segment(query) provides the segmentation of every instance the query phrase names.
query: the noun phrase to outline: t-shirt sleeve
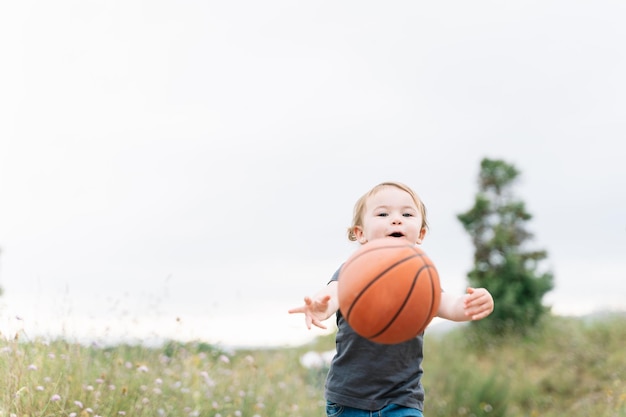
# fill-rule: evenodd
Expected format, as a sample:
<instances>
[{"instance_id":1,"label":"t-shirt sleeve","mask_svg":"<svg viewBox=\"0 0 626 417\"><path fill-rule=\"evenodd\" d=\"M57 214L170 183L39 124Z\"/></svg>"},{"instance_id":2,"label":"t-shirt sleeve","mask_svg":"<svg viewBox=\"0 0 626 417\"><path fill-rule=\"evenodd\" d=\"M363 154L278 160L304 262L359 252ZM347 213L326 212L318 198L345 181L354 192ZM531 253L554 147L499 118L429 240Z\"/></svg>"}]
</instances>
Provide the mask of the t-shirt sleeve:
<instances>
[{"instance_id":1,"label":"t-shirt sleeve","mask_svg":"<svg viewBox=\"0 0 626 417\"><path fill-rule=\"evenodd\" d=\"M329 283L333 281L337 281L338 279L341 268L341 266L340 266L333 275L330 280Z\"/></svg>"}]
</instances>

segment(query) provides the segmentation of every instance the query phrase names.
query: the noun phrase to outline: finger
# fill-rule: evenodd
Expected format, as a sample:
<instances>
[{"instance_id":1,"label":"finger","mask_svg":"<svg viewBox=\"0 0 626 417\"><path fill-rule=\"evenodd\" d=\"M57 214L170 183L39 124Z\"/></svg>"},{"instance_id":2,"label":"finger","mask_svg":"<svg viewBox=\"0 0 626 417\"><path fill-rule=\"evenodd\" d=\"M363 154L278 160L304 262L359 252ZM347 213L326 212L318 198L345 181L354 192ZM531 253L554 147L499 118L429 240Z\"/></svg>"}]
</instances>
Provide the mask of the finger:
<instances>
[{"instance_id":1,"label":"finger","mask_svg":"<svg viewBox=\"0 0 626 417\"><path fill-rule=\"evenodd\" d=\"M322 323L319 320L315 319L312 322L314 325L322 329L326 329L327 327Z\"/></svg>"},{"instance_id":2,"label":"finger","mask_svg":"<svg viewBox=\"0 0 626 417\"><path fill-rule=\"evenodd\" d=\"M467 316L473 320L476 320L483 311L482 309L473 307L471 308L466 309L465 314Z\"/></svg>"},{"instance_id":3,"label":"finger","mask_svg":"<svg viewBox=\"0 0 626 417\"><path fill-rule=\"evenodd\" d=\"M465 304L465 308L466 312L470 312L477 311L481 309L487 304L488 304L488 300L485 300L481 298L476 298L478 299L470 299L466 300Z\"/></svg>"},{"instance_id":4,"label":"finger","mask_svg":"<svg viewBox=\"0 0 626 417\"><path fill-rule=\"evenodd\" d=\"M467 296L465 303L466 307L475 306L479 306L490 302L490 298L488 294L482 293L474 293L472 294Z\"/></svg>"},{"instance_id":5,"label":"finger","mask_svg":"<svg viewBox=\"0 0 626 417\"><path fill-rule=\"evenodd\" d=\"M478 320L482 319L486 317L490 314L490 312L489 310L485 310L472 316L472 320Z\"/></svg>"},{"instance_id":6,"label":"finger","mask_svg":"<svg viewBox=\"0 0 626 417\"><path fill-rule=\"evenodd\" d=\"M481 293L477 291L473 288L468 288L467 291L465 298L465 305L467 306L471 304L476 300L480 299L484 294Z\"/></svg>"},{"instance_id":7,"label":"finger","mask_svg":"<svg viewBox=\"0 0 626 417\"><path fill-rule=\"evenodd\" d=\"M468 310L468 315L470 315L474 321L486 317L493 312L493 305L487 300L484 302L474 306Z\"/></svg>"},{"instance_id":8,"label":"finger","mask_svg":"<svg viewBox=\"0 0 626 417\"><path fill-rule=\"evenodd\" d=\"M466 299L466 306L468 307L472 307L480 305L484 303L483 297L479 296L468 296Z\"/></svg>"},{"instance_id":9,"label":"finger","mask_svg":"<svg viewBox=\"0 0 626 417\"><path fill-rule=\"evenodd\" d=\"M480 298L468 303L466 307L469 311L473 311L475 312L485 310L489 310L490 308L490 303L488 298Z\"/></svg>"}]
</instances>

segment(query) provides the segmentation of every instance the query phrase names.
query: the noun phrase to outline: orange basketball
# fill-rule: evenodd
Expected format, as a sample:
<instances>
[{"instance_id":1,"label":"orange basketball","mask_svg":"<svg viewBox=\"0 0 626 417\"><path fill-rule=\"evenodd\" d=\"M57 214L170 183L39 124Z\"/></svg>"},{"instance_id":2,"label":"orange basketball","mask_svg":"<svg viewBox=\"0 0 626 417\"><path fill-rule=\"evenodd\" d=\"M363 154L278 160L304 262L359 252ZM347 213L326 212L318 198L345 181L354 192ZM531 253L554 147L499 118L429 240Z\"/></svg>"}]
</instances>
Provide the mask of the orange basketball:
<instances>
[{"instance_id":1,"label":"orange basketball","mask_svg":"<svg viewBox=\"0 0 626 417\"><path fill-rule=\"evenodd\" d=\"M356 333L372 341L384 344L394 344L404 342L421 334L438 311L441 295L441 291L438 273L434 265L425 253L417 246L403 239L393 238L384 238L371 241L363 245L351 255L341 268L338 279L338 294L341 314Z\"/></svg>"}]
</instances>

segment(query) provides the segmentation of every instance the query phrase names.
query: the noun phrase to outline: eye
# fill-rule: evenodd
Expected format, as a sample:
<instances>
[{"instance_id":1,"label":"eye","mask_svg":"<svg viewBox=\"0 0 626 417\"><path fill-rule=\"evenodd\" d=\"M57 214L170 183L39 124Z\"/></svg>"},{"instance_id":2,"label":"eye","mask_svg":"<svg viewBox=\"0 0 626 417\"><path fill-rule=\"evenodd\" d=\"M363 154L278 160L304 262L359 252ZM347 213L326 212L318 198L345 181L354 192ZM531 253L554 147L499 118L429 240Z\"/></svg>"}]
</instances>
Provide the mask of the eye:
<instances>
[{"instance_id":1,"label":"eye","mask_svg":"<svg viewBox=\"0 0 626 417\"><path fill-rule=\"evenodd\" d=\"M388 215L388 213L384 212L380 212L382 213L378 213L377 216L382 217L387 217Z\"/></svg>"},{"instance_id":2,"label":"eye","mask_svg":"<svg viewBox=\"0 0 626 417\"><path fill-rule=\"evenodd\" d=\"M414 214L410 213L403 213L403 217L414 217Z\"/></svg>"}]
</instances>

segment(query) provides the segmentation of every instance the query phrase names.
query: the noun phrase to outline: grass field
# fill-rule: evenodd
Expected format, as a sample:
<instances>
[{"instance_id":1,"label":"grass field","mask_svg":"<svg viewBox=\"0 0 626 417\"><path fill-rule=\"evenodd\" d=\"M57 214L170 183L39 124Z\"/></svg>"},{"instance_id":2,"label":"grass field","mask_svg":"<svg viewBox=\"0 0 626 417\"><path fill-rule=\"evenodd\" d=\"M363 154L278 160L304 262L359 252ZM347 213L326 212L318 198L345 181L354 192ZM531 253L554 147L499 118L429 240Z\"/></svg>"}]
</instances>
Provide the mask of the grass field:
<instances>
[{"instance_id":1,"label":"grass field","mask_svg":"<svg viewBox=\"0 0 626 417\"><path fill-rule=\"evenodd\" d=\"M23 340L19 334L0 339L0 417L71 416L89 417L108 416L314 417L324 416L323 385L327 367L305 368L299 360L308 352L322 352L334 349L333 335L296 348L239 350L228 352L204 343L169 343L157 348L122 345L111 347L84 346L63 341ZM464 328L426 338L425 356L426 417L461 416L626 417L626 317L616 315L589 322L575 318L551 317L540 330L524 338L512 338L478 348L471 346L471 328Z\"/></svg>"}]
</instances>

